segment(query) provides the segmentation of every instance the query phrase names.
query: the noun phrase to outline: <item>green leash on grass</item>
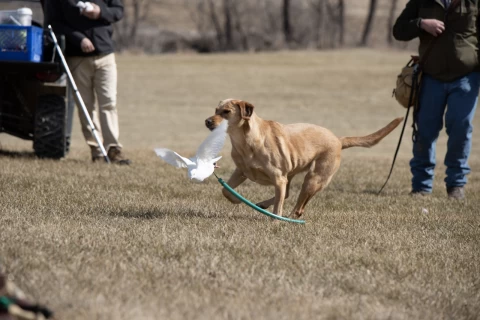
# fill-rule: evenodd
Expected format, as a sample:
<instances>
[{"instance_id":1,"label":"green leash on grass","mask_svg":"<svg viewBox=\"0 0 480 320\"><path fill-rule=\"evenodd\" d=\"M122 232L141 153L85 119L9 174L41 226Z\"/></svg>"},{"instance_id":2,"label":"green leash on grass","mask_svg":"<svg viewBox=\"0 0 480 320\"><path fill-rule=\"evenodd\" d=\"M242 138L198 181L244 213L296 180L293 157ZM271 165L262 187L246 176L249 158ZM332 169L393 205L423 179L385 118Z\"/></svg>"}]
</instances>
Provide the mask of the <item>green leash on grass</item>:
<instances>
[{"instance_id":1,"label":"green leash on grass","mask_svg":"<svg viewBox=\"0 0 480 320\"><path fill-rule=\"evenodd\" d=\"M220 184L224 187L233 195L241 201L252 208L259 212L272 218L284 221L289 222L300 224L305 224L305 221L303 220L292 219L276 215L270 212L259 207L243 197L227 184L224 180L220 178L214 173L215 176Z\"/></svg>"}]
</instances>

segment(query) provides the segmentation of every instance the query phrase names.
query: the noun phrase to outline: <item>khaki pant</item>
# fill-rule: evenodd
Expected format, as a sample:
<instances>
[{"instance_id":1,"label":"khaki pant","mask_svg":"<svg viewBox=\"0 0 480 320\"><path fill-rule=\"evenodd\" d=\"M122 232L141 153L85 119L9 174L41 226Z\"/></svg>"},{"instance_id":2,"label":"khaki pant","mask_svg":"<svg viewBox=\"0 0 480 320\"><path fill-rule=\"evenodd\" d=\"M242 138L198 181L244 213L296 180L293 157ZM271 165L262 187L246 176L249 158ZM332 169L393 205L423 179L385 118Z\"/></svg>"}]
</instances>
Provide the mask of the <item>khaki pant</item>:
<instances>
[{"instance_id":1,"label":"khaki pant","mask_svg":"<svg viewBox=\"0 0 480 320\"><path fill-rule=\"evenodd\" d=\"M75 82L91 118L96 128L106 150L113 146L122 147L119 141L119 133L118 116L116 107L117 85L117 73L115 56L112 52L111 54L88 57L70 57L66 59ZM92 147L92 156L97 157L102 155L101 151L88 124L87 120L78 102L77 103L82 131L88 145ZM95 96L98 100L98 111L95 107Z\"/></svg>"}]
</instances>

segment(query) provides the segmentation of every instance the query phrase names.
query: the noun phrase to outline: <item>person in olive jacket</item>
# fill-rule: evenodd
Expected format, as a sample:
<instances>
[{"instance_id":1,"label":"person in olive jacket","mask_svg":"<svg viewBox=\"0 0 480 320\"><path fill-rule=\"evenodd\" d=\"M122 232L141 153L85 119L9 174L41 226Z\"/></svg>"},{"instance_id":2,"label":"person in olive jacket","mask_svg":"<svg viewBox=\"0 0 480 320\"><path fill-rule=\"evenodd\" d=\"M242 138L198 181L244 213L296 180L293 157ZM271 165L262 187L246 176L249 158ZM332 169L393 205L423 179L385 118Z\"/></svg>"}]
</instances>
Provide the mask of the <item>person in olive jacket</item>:
<instances>
[{"instance_id":1,"label":"person in olive jacket","mask_svg":"<svg viewBox=\"0 0 480 320\"><path fill-rule=\"evenodd\" d=\"M393 28L393 35L397 40L408 41L418 37L420 41L419 50L420 59L425 55L430 43L435 39L432 49L425 58L419 96L419 109L416 115L418 131L413 146L413 157L410 163L412 175L412 195L428 195L432 192L434 172L436 161L436 142L444 120L448 137L447 152L444 161L447 168L445 181L447 193L450 198L461 199L465 197L464 187L467 182L467 176L470 172L468 160L471 151L472 123L477 105L480 83L480 71L478 57L477 18L480 0L460 0L457 6L456 0L410 0L398 18ZM450 4L452 10L446 15Z\"/></svg>"},{"instance_id":2,"label":"person in olive jacket","mask_svg":"<svg viewBox=\"0 0 480 320\"><path fill-rule=\"evenodd\" d=\"M95 125L102 137L104 146L112 163L121 164L131 164L130 160L125 158L119 139L119 123L116 105L117 95L117 70L114 52L114 44L112 39L113 29L112 24L122 19L124 7L122 0L90 0L91 6L88 10L79 6L79 0L46 0L44 4L45 18L45 24L51 24L54 32L66 36L66 49L65 53L70 70L87 109ZM102 153L83 113L79 110L80 119L83 134L90 148L93 161L103 161ZM99 111L95 111L95 100L98 101Z\"/></svg>"}]
</instances>

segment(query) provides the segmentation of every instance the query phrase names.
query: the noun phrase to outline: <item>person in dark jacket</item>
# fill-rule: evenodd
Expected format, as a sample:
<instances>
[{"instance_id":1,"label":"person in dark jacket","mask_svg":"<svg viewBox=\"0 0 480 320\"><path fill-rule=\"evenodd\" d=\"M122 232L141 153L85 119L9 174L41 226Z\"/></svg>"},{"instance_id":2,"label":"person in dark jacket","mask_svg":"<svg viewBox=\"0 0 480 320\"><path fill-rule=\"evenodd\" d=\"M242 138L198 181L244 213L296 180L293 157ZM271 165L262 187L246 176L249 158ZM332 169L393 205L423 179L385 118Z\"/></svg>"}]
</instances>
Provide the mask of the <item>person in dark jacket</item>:
<instances>
[{"instance_id":1,"label":"person in dark jacket","mask_svg":"<svg viewBox=\"0 0 480 320\"><path fill-rule=\"evenodd\" d=\"M66 41L66 49L65 53L69 67L79 91L90 115L103 139L104 146L112 163L123 164L131 164L130 160L126 159L122 150L122 146L119 141L119 132L118 117L116 105L117 91L117 73L112 36L113 32L112 24L122 19L124 7L121 0L90 0L91 7L86 9L79 5L79 0L45 0L45 24L50 24L56 34L65 35ZM83 114L79 109L83 135L91 149L92 161L97 161L103 159L102 153ZM99 113L95 109L95 95L98 97Z\"/></svg>"},{"instance_id":2,"label":"person in dark jacket","mask_svg":"<svg viewBox=\"0 0 480 320\"><path fill-rule=\"evenodd\" d=\"M480 83L480 73L478 57L477 18L480 0L460 0L457 6L456 0L410 0L398 18L393 28L393 35L397 40L406 41L419 37L420 41L419 50L420 59L425 55L431 42L435 39L432 49L425 58L419 98L419 109L416 115L418 131L413 146L413 158L410 162L412 177L412 195L428 195L432 192L436 153L436 142L444 121L448 137L447 150L444 162L447 168L445 181L447 193L450 198L461 199L465 197L464 187L467 182L467 176L470 172L468 160L471 151L472 123L477 105ZM446 15L450 4L452 10Z\"/></svg>"}]
</instances>

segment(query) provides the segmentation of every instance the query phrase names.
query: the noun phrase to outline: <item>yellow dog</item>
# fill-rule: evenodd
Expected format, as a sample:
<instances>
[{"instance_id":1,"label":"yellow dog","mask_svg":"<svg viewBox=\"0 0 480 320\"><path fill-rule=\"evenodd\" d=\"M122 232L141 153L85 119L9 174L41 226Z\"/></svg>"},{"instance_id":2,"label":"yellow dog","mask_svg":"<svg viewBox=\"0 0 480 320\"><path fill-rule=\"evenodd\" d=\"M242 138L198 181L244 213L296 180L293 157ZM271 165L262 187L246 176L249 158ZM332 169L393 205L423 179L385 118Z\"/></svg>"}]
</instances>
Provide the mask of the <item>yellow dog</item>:
<instances>
[{"instance_id":1,"label":"yellow dog","mask_svg":"<svg viewBox=\"0 0 480 320\"><path fill-rule=\"evenodd\" d=\"M261 119L254 111L254 106L246 101L229 99L220 102L215 111L215 115L206 119L205 124L211 130L215 129L223 119L229 122L227 131L231 139L232 149L231 156L237 168L227 182L233 189L248 179L263 185L273 185L275 189L275 197L259 203L258 206L265 209L274 204L273 213L282 216L283 201L289 196L289 186L293 177L300 172L307 172L296 204L290 216L294 218L300 217L304 212L306 204L315 194L327 186L340 166L341 156L341 150L352 147L370 147L376 144L398 126L404 118L396 118L385 127L372 134L362 137L348 137L338 138L329 130L316 125L302 123L285 125L277 122ZM227 190L223 189L223 195L233 203L241 202L231 195Z\"/></svg>"}]
</instances>

